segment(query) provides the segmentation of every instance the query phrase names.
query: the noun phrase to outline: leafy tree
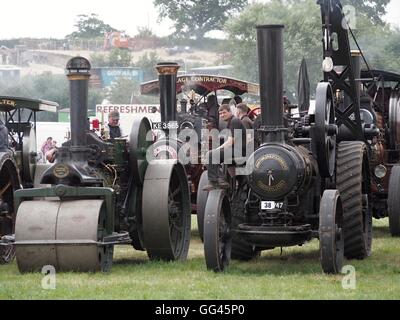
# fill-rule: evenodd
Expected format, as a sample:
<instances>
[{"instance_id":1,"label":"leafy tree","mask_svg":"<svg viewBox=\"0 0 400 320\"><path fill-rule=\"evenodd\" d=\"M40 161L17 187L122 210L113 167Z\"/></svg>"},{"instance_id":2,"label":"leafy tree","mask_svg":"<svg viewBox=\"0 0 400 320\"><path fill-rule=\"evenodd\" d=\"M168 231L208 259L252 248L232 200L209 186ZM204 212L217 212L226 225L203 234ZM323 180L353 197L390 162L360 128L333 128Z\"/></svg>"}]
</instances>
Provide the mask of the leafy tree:
<instances>
[{"instance_id":1,"label":"leafy tree","mask_svg":"<svg viewBox=\"0 0 400 320\"><path fill-rule=\"evenodd\" d=\"M152 52L144 54L140 57L136 64L139 67L143 70L144 74L144 81L148 81L151 80L156 79L158 75L156 69L155 70L156 64L160 62L160 58L157 54L156 52Z\"/></svg>"},{"instance_id":2,"label":"leafy tree","mask_svg":"<svg viewBox=\"0 0 400 320\"><path fill-rule=\"evenodd\" d=\"M152 38L156 37L156 36L150 28L146 27L137 27L138 33L135 38Z\"/></svg>"},{"instance_id":3,"label":"leafy tree","mask_svg":"<svg viewBox=\"0 0 400 320\"><path fill-rule=\"evenodd\" d=\"M50 73L43 73L45 74L34 76L28 76L24 77L19 81L11 83L0 83L4 95L17 96L35 99L42 99L57 102L61 109L70 107L69 92L69 86L67 78L63 75L54 75ZM102 90L89 88L88 106L89 112L95 109L96 104L101 103L105 96L105 92ZM52 113L44 112L40 112L38 115L38 121L57 121L57 115Z\"/></svg>"},{"instance_id":4,"label":"leafy tree","mask_svg":"<svg viewBox=\"0 0 400 320\"><path fill-rule=\"evenodd\" d=\"M111 67L128 67L132 66L132 56L130 52L130 51L122 49L117 48L113 48L110 52L108 56L108 66Z\"/></svg>"},{"instance_id":5,"label":"leafy tree","mask_svg":"<svg viewBox=\"0 0 400 320\"><path fill-rule=\"evenodd\" d=\"M108 55L103 54L99 53L95 53L90 56L90 62L92 67L97 67L95 68L103 67L107 67L109 59L108 60Z\"/></svg>"},{"instance_id":6,"label":"leafy tree","mask_svg":"<svg viewBox=\"0 0 400 320\"><path fill-rule=\"evenodd\" d=\"M302 0L292 1L288 3L278 0L272 0L266 4L259 3L249 6L239 17L228 22L226 26L226 30L228 34L229 48L231 55L231 62L235 67L236 77L251 81L258 82L258 61L256 43L256 25L273 24L285 24L284 38L285 58L285 83L288 96L292 96L296 92L297 82L297 77L301 61L304 56L307 59L311 84L316 84L321 77L321 58L322 54L321 35L321 21L319 9L314 0Z\"/></svg>"},{"instance_id":7,"label":"leafy tree","mask_svg":"<svg viewBox=\"0 0 400 320\"><path fill-rule=\"evenodd\" d=\"M103 38L107 32L118 31L112 27L104 22L99 18L97 14L91 13L90 15L82 14L78 16L78 21L74 26L78 29L66 37L68 38L75 39L84 39Z\"/></svg>"},{"instance_id":8,"label":"leafy tree","mask_svg":"<svg viewBox=\"0 0 400 320\"><path fill-rule=\"evenodd\" d=\"M375 24L384 24L382 17L387 13L386 10L387 5L390 3L390 0L371 0L367 1L363 0L342 0L342 5L351 5L355 7L357 15L364 15L369 19Z\"/></svg>"},{"instance_id":9,"label":"leafy tree","mask_svg":"<svg viewBox=\"0 0 400 320\"><path fill-rule=\"evenodd\" d=\"M106 93L104 89L96 88L89 88L88 101L88 115L92 114L93 116L96 112L96 106L97 104L101 104L102 102L106 97Z\"/></svg>"},{"instance_id":10,"label":"leafy tree","mask_svg":"<svg viewBox=\"0 0 400 320\"><path fill-rule=\"evenodd\" d=\"M109 97L110 102L114 104L126 104L131 102L132 96L137 96L139 93L139 85L137 82L127 78L122 77L117 80L111 87Z\"/></svg>"},{"instance_id":11,"label":"leafy tree","mask_svg":"<svg viewBox=\"0 0 400 320\"><path fill-rule=\"evenodd\" d=\"M289 97L296 93L298 69L304 56L308 63L311 88L315 90L316 85L322 77L321 65L322 61L321 26L320 8L314 0L272 0L266 4L256 3L246 8L240 16L229 21L226 25L226 32L228 33L229 49L231 56L231 62L235 67L235 72L237 77L252 81L258 81L258 64L256 42L256 33L255 26L265 24L285 24L284 38L285 58L285 82L287 93ZM363 13L357 16L357 27L354 31L358 41L371 67L376 68L399 70L400 66L398 55L399 31L391 30L388 26L374 23L372 19ZM355 43L351 39L352 47L356 49Z\"/></svg>"},{"instance_id":12,"label":"leafy tree","mask_svg":"<svg viewBox=\"0 0 400 320\"><path fill-rule=\"evenodd\" d=\"M225 22L242 9L248 4L248 0L204 0L200 1L194 0L154 0L154 4L159 10L159 17L164 18L166 17L174 21L174 26L177 34L183 36L194 36L198 40L202 40L207 32L215 30L222 30Z\"/></svg>"},{"instance_id":13,"label":"leafy tree","mask_svg":"<svg viewBox=\"0 0 400 320\"><path fill-rule=\"evenodd\" d=\"M93 67L128 67L132 66L132 55L129 50L114 48L106 55L102 54L95 54L91 55L90 60Z\"/></svg>"}]
</instances>

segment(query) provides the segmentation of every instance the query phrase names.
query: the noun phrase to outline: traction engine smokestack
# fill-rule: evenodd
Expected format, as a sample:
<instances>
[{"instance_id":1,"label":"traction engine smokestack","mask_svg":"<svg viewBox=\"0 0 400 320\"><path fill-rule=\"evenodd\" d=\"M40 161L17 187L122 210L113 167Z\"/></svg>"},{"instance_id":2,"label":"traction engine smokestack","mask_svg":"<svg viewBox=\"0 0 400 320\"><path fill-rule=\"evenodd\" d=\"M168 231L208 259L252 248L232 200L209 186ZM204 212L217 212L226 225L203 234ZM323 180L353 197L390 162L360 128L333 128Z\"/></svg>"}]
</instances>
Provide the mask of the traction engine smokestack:
<instances>
[{"instance_id":1,"label":"traction engine smokestack","mask_svg":"<svg viewBox=\"0 0 400 320\"><path fill-rule=\"evenodd\" d=\"M180 66L176 63L170 63L166 62L157 64L156 68L159 74L160 99L161 119L162 122L177 121L176 103L176 91L177 73Z\"/></svg>"},{"instance_id":2,"label":"traction engine smokestack","mask_svg":"<svg viewBox=\"0 0 400 320\"><path fill-rule=\"evenodd\" d=\"M284 128L283 111L283 35L284 25L265 25L263 26L257 26L257 40L259 63L260 85L261 115L262 113L262 125L268 129L273 129ZM268 135L268 141L283 140L272 131Z\"/></svg>"},{"instance_id":3,"label":"traction engine smokestack","mask_svg":"<svg viewBox=\"0 0 400 320\"><path fill-rule=\"evenodd\" d=\"M85 146L87 145L86 141L87 121L88 86L89 82L91 65L88 60L82 57L75 57L68 61L66 68L68 72L67 76L69 80L70 88L70 102L71 106L70 113L71 137L71 143L73 147Z\"/></svg>"},{"instance_id":4,"label":"traction engine smokestack","mask_svg":"<svg viewBox=\"0 0 400 320\"><path fill-rule=\"evenodd\" d=\"M358 50L352 50L351 52L353 71L354 69L354 76L356 80L362 78L361 77L361 52ZM358 99L360 102L361 92L361 85L359 81L358 82L356 81L356 91Z\"/></svg>"}]
</instances>

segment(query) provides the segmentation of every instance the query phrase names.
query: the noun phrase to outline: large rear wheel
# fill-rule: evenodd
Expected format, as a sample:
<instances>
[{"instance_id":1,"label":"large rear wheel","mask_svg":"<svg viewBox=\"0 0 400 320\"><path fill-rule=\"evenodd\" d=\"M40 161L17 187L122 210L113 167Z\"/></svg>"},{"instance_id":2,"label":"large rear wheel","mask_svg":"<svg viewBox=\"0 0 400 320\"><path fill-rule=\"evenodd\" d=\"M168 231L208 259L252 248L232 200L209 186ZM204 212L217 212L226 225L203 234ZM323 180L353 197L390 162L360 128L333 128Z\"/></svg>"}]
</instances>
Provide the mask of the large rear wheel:
<instances>
[{"instance_id":1,"label":"large rear wheel","mask_svg":"<svg viewBox=\"0 0 400 320\"><path fill-rule=\"evenodd\" d=\"M394 166L392 169L389 186L388 206L389 220L389 226L391 235L395 237L400 237L400 166Z\"/></svg>"},{"instance_id":2,"label":"large rear wheel","mask_svg":"<svg viewBox=\"0 0 400 320\"><path fill-rule=\"evenodd\" d=\"M168 261L183 260L187 259L190 241L191 219L191 208L189 188L184 167L175 160L154 160L147 168L143 187L142 216L144 243L149 258L153 260L164 260Z\"/></svg>"},{"instance_id":3,"label":"large rear wheel","mask_svg":"<svg viewBox=\"0 0 400 320\"><path fill-rule=\"evenodd\" d=\"M338 147L337 168L336 180L343 206L344 226L344 254L347 259L363 259L367 257L371 254L372 235L372 221L371 198L370 187L369 166L366 145L362 142L341 142Z\"/></svg>"}]
</instances>

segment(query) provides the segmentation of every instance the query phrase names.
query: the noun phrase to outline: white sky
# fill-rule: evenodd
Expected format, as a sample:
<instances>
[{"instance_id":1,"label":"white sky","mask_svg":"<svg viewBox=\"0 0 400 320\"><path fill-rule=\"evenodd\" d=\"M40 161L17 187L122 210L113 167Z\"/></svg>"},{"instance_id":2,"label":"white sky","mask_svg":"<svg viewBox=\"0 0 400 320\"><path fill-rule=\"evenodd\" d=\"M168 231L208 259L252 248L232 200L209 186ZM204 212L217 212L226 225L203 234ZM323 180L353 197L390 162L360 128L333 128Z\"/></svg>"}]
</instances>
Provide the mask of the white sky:
<instances>
[{"instance_id":1,"label":"white sky","mask_svg":"<svg viewBox=\"0 0 400 320\"><path fill-rule=\"evenodd\" d=\"M161 23L157 22L158 13L153 4L153 0L1 0L0 39L6 39L23 37L44 38L48 37L61 38L74 31L74 26L77 15L94 13L98 14L100 19L117 29L124 30L130 35L136 35L138 27L149 26L157 35L164 36L172 33L171 22L166 21ZM389 13L386 18L389 22L400 25L400 0L392 0L388 8Z\"/></svg>"}]
</instances>

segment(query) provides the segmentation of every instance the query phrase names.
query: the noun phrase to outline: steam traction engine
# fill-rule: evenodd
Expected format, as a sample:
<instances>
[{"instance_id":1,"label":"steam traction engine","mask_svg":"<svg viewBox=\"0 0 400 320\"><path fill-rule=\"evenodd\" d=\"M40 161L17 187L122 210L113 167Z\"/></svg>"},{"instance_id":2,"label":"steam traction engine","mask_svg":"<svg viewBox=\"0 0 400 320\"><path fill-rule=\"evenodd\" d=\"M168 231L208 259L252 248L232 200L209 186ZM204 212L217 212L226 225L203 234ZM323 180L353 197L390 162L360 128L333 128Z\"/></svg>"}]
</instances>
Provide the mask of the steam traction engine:
<instances>
[{"instance_id":1,"label":"steam traction engine","mask_svg":"<svg viewBox=\"0 0 400 320\"><path fill-rule=\"evenodd\" d=\"M343 14L342 6L339 0L319 0L318 3L321 7L322 21L323 28L324 80L331 83L336 100L336 114L339 131L338 139L340 143L339 148L343 153L350 148L344 141L359 141L364 143L370 162L363 172L363 189L370 189L368 198L364 199L364 204L367 200L373 216L378 219L389 216L390 230L393 236L400 235L400 201L398 196L400 191L400 167L398 166L400 158L400 108L399 90L400 75L380 70L371 70L359 46L349 25L342 27L346 20ZM346 231L345 236L347 242L354 242L361 237L365 238L365 243L369 243L368 237L371 237L370 213L365 214L363 221L359 221L354 214L355 205L351 200L353 196L352 190L357 186L357 179L351 179L354 184L345 179L337 183L344 202L345 218ZM355 160L344 154L338 158L338 175L345 174L350 175L351 165ZM348 248L348 255L356 257L364 251L354 248ZM350 51L349 33L353 38L359 50ZM366 70L360 70L364 60Z\"/></svg>"},{"instance_id":2,"label":"steam traction engine","mask_svg":"<svg viewBox=\"0 0 400 320\"><path fill-rule=\"evenodd\" d=\"M114 244L132 244L137 250L146 250L150 259L178 260L187 258L190 237L190 202L188 185L184 167L174 160L158 161L145 156L151 144L151 129L149 121L145 118L133 123L129 141L122 139L104 141L87 129L87 104L88 82L90 75L90 63L85 59L77 56L68 62L67 67L70 84L71 112L71 140L67 142L59 149L55 164L43 173L41 183L51 185L51 187L17 191L15 197L17 213L15 237L17 263L20 271L25 272L40 270L44 265L51 265L61 271L107 271L111 269Z\"/></svg>"},{"instance_id":3,"label":"steam traction engine","mask_svg":"<svg viewBox=\"0 0 400 320\"><path fill-rule=\"evenodd\" d=\"M5 125L8 130L9 149L0 150L0 239L0 264L11 262L15 256L15 248L11 234L14 234L14 229L16 214L14 206L14 191L23 188L30 188L39 185L41 173L47 168L46 164L37 164L36 125L37 112L56 112L58 104L53 102L19 97L0 96L0 119Z\"/></svg>"},{"instance_id":4,"label":"steam traction engine","mask_svg":"<svg viewBox=\"0 0 400 320\"><path fill-rule=\"evenodd\" d=\"M168 110L164 110L164 115L161 123L154 124L156 128L171 127L171 120L176 129L175 133L182 133L179 139L174 142L169 139L169 145L165 144L167 140L165 136L155 143L155 155L159 154L164 157L177 158L179 151L183 143L195 133L197 141L190 145L195 149L202 149L204 155L209 148L208 137L202 135L202 129L222 129L224 123L219 122L218 103L218 97L221 93L226 94L227 92L232 95L239 96L246 94L258 96L259 92L259 88L258 84L248 82L228 77L200 74L190 74L177 76L178 66L176 63L162 63L157 66L157 70L162 65L171 67L175 74L165 75L159 75L159 78L164 78L173 77L172 83L176 82L176 86L172 85L168 86L172 91L175 86L176 94L163 92L162 96L167 95L171 99L169 105ZM203 237L203 226L205 205L208 193L202 189L208 184L208 178L200 159L201 153L192 151L189 156L183 156L191 161L185 161L185 168L187 172L191 187L192 212L197 215L198 228L201 241ZM167 80L158 79L141 84L141 94L148 95L159 94L160 90L160 83ZM180 101L180 111L177 112L176 97L179 93L187 97L193 97L194 94L200 96L197 102L189 107L185 98ZM251 110L249 117L254 117L258 114L259 108ZM223 103L234 100L228 98L221 102Z\"/></svg>"},{"instance_id":5,"label":"steam traction engine","mask_svg":"<svg viewBox=\"0 0 400 320\"><path fill-rule=\"evenodd\" d=\"M360 237L346 243L345 238L346 230L343 217L350 214L354 215L354 221L362 221L369 224L371 219L368 199L369 195L368 184L364 184L363 176L368 170L368 155L365 145L361 142L343 142L337 147L338 127L336 121L334 94L331 85L326 82L319 83L317 88L315 113L310 113L298 118L289 118L285 125L283 114L283 44L282 40L283 26L259 26L257 31L259 59L261 108L262 124L259 130L262 137L262 143L247 160L247 176L236 176L235 187L229 190L214 190L209 193L205 211L204 232L204 244L207 268L220 272L229 264L231 253L233 258L247 260L259 255L260 251L274 248L301 245L317 237L320 241L320 254L323 271L327 273L340 273L344 254L348 257L364 258L369 254L371 238L360 231ZM345 184L347 180L351 189L352 199L344 199L337 188L338 184ZM337 169L346 161L348 170Z\"/></svg>"}]
</instances>

